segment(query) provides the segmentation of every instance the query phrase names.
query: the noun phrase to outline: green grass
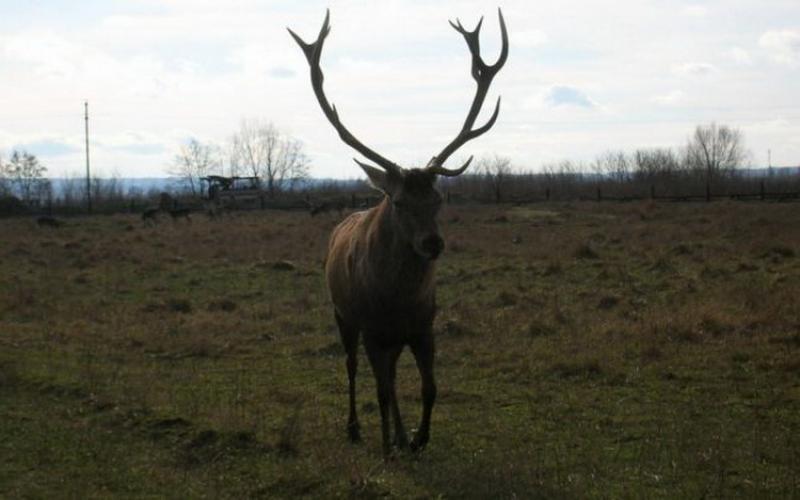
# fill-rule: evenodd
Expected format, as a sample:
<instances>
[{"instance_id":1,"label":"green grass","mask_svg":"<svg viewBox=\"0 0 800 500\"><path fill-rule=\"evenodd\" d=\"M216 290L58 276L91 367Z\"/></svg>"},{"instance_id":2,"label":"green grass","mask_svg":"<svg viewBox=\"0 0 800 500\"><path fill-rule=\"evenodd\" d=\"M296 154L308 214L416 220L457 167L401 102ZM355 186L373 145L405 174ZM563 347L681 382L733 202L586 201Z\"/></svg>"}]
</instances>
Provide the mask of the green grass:
<instances>
[{"instance_id":1,"label":"green grass","mask_svg":"<svg viewBox=\"0 0 800 500\"><path fill-rule=\"evenodd\" d=\"M311 219L304 213L258 212L234 215L225 219L145 228L132 216L77 218L58 230L37 228L31 219L0 219L0 497L355 497L532 498L617 497L791 497L800 495L800 361L800 213L793 204L582 204L512 207L448 207L442 217L448 248L438 267L440 311L436 321L438 396L429 448L419 455L401 454L387 464L382 461L374 383L363 353L358 382L363 444L346 442L347 390L343 358L321 267L334 216ZM409 428L419 419L419 382L412 358L407 352L399 361L398 396Z\"/></svg>"}]
</instances>

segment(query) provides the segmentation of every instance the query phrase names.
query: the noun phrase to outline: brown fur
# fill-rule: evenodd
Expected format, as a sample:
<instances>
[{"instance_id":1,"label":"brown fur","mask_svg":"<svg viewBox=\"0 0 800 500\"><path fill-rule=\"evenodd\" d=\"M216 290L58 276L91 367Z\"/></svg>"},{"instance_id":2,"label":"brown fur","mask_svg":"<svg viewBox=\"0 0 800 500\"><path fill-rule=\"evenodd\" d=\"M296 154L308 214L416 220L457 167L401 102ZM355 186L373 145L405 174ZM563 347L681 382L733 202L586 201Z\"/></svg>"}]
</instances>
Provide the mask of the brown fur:
<instances>
[{"instance_id":1,"label":"brown fur","mask_svg":"<svg viewBox=\"0 0 800 500\"><path fill-rule=\"evenodd\" d=\"M377 206L367 211L352 214L334 229L329 245L326 274L331 295L336 310L345 319L360 322L362 327L376 327L384 325L390 318L386 317L386 308L390 303L392 310L415 316L432 316L435 289L433 279L434 261L426 261L414 253L409 243L397 237L393 230L391 220L391 203L387 197ZM418 311L419 306L426 310L421 315Z\"/></svg>"},{"instance_id":2,"label":"brown fur","mask_svg":"<svg viewBox=\"0 0 800 500\"><path fill-rule=\"evenodd\" d=\"M395 186L379 205L369 210L352 214L334 229L330 240L325 272L338 326L347 355L347 367L350 386L350 415L348 421L348 433L353 442L361 439L355 401L355 379L357 368L357 347L361 336L376 380L381 421L384 455L391 452L389 429L391 419L394 423L394 445L405 449L409 444L399 411L395 390L396 361L405 346L409 346L416 360L422 381L423 412L418 431L410 445L415 450L423 448L429 439L430 419L436 393L436 387L433 373L434 343L432 328L435 312L435 261L443 246L435 220L442 197L433 188L434 177L413 169L391 183ZM426 244L414 244L427 239L434 241L434 249L428 253ZM396 203L405 203L404 208L397 208Z\"/></svg>"}]
</instances>

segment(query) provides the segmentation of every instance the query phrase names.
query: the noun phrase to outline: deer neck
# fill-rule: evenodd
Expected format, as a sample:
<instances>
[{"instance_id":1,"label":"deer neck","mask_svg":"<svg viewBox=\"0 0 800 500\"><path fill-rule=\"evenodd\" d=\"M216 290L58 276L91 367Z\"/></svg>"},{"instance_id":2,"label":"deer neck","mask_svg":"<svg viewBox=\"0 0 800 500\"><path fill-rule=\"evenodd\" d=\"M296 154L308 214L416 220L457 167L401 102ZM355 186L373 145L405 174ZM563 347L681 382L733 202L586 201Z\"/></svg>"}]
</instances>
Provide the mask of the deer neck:
<instances>
[{"instance_id":1,"label":"deer neck","mask_svg":"<svg viewBox=\"0 0 800 500\"><path fill-rule=\"evenodd\" d=\"M392 202L387 196L375 209L374 224L369 236L370 261L374 279L378 279L385 287L413 295L417 292L424 294L432 282L434 267L434 262L425 259L414 252L410 241L403 237L395 226Z\"/></svg>"}]
</instances>

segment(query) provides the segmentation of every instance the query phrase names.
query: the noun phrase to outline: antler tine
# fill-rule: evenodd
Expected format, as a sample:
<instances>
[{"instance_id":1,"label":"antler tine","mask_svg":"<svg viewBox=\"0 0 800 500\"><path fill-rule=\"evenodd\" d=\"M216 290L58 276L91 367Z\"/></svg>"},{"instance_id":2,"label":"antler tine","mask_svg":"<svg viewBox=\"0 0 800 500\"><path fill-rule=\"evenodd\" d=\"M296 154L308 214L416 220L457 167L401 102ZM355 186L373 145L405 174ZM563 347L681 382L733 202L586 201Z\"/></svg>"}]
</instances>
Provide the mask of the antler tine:
<instances>
[{"instance_id":1,"label":"antler tine","mask_svg":"<svg viewBox=\"0 0 800 500\"><path fill-rule=\"evenodd\" d=\"M436 156L432 159L427 168L427 170L435 174L445 176L452 177L457 176L463 173L467 168L470 164L473 159L473 156L470 156L468 160L458 169L448 169L441 166L436 163Z\"/></svg>"},{"instance_id":2,"label":"antler tine","mask_svg":"<svg viewBox=\"0 0 800 500\"><path fill-rule=\"evenodd\" d=\"M287 30L303 51L309 64L311 81L313 90L322 109L329 122L333 125L342 141L387 171L400 174L402 168L361 143L341 122L336 107L327 100L323 90L324 75L320 66L320 59L325 39L330 32L330 26L329 21L330 13L328 8L324 22L317 39L314 43L308 44L288 27Z\"/></svg>"},{"instance_id":3,"label":"antler tine","mask_svg":"<svg viewBox=\"0 0 800 500\"><path fill-rule=\"evenodd\" d=\"M429 162L428 169L440 175L458 175L464 171L470 162L471 158L461 168L454 170L446 169L442 166L449 156L465 143L483 134L493 126L499 114L500 104L500 98L498 97L494 112L486 123L481 127L473 129L476 120L487 94L493 79L506 62L508 55L508 35L501 9L498 9L498 14L501 33L502 46L500 55L495 63L491 65L486 64L480 54L480 45L479 38L483 17L479 21L473 31L466 30L458 19L454 23L450 21L451 26L463 36L469 48L472 58L471 74L477 85L476 93L464 124L457 137Z\"/></svg>"}]
</instances>

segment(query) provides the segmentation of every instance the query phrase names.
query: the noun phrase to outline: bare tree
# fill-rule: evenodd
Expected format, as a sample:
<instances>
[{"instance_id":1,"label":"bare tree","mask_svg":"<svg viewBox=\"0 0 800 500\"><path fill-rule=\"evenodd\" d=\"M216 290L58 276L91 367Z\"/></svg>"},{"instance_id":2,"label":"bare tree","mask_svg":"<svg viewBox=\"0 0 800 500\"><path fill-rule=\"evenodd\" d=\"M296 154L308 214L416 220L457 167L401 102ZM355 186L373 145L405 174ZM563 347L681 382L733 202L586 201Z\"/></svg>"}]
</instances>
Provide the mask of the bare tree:
<instances>
[{"instance_id":1,"label":"bare tree","mask_svg":"<svg viewBox=\"0 0 800 500\"><path fill-rule=\"evenodd\" d=\"M49 181L43 177L48 169L40 163L36 156L25 151L14 150L11 155L8 162L2 165L2 173L0 175L6 179L4 183L11 188L11 191L15 191L19 198L28 203L38 200L43 196L46 196L49 190Z\"/></svg>"},{"instance_id":2,"label":"bare tree","mask_svg":"<svg viewBox=\"0 0 800 500\"><path fill-rule=\"evenodd\" d=\"M742 167L749 154L745 148L743 136L740 130L723 125L712 124L705 126L699 125L690 139L686 149L686 159L689 169L704 176L707 185L711 185L714 180L728 176L737 168Z\"/></svg>"},{"instance_id":3,"label":"bare tree","mask_svg":"<svg viewBox=\"0 0 800 500\"><path fill-rule=\"evenodd\" d=\"M173 166L170 173L184 180L188 186L193 196L197 196L200 191L200 182L199 178L211 174L220 167L218 148L212 144L206 144L199 142L196 138L191 138L187 143L181 146L178 153L175 157Z\"/></svg>"},{"instance_id":4,"label":"bare tree","mask_svg":"<svg viewBox=\"0 0 800 500\"><path fill-rule=\"evenodd\" d=\"M593 164L593 168L596 174L603 176L617 183L624 183L629 181L631 177L631 163L628 156L622 151L613 151L609 150L599 155L595 160Z\"/></svg>"},{"instance_id":5,"label":"bare tree","mask_svg":"<svg viewBox=\"0 0 800 500\"><path fill-rule=\"evenodd\" d=\"M484 177L486 183L490 189L495 203L500 203L509 181L512 173L512 166L509 158L495 154L493 157L485 157L479 160L478 165L478 173Z\"/></svg>"},{"instance_id":6,"label":"bare tree","mask_svg":"<svg viewBox=\"0 0 800 500\"><path fill-rule=\"evenodd\" d=\"M561 197L580 196L582 187L588 185L585 181L586 177L585 174L586 166L581 163L568 160L561 160L560 162L546 164L542 167L544 183L547 189L552 191L556 197Z\"/></svg>"},{"instance_id":7,"label":"bare tree","mask_svg":"<svg viewBox=\"0 0 800 500\"><path fill-rule=\"evenodd\" d=\"M256 120L242 120L239 131L232 137L230 151L231 173L246 172L250 175L259 177L265 181L268 194L273 197L277 192L289 187L297 181L308 177L309 160L300 141L284 134L271 123L267 123Z\"/></svg>"},{"instance_id":8,"label":"bare tree","mask_svg":"<svg viewBox=\"0 0 800 500\"><path fill-rule=\"evenodd\" d=\"M64 206L72 207L77 206L85 202L86 196L85 179L79 172L67 172L62 179L60 189L60 199Z\"/></svg>"},{"instance_id":9,"label":"bare tree","mask_svg":"<svg viewBox=\"0 0 800 500\"><path fill-rule=\"evenodd\" d=\"M2 156L0 156L0 197L11 196L11 188L9 180L6 174L6 168Z\"/></svg>"},{"instance_id":10,"label":"bare tree","mask_svg":"<svg viewBox=\"0 0 800 500\"><path fill-rule=\"evenodd\" d=\"M634 152L632 161L634 169L633 175L634 179L648 183L661 182L665 182L673 179L679 174L681 167L678 157L672 149L666 148L655 148L651 149L639 149Z\"/></svg>"},{"instance_id":11,"label":"bare tree","mask_svg":"<svg viewBox=\"0 0 800 500\"><path fill-rule=\"evenodd\" d=\"M90 186L91 184L92 199L97 206L104 205L109 206L118 205L124 205L124 191L120 176L118 172L113 172L110 177L104 177L92 176Z\"/></svg>"}]
</instances>

